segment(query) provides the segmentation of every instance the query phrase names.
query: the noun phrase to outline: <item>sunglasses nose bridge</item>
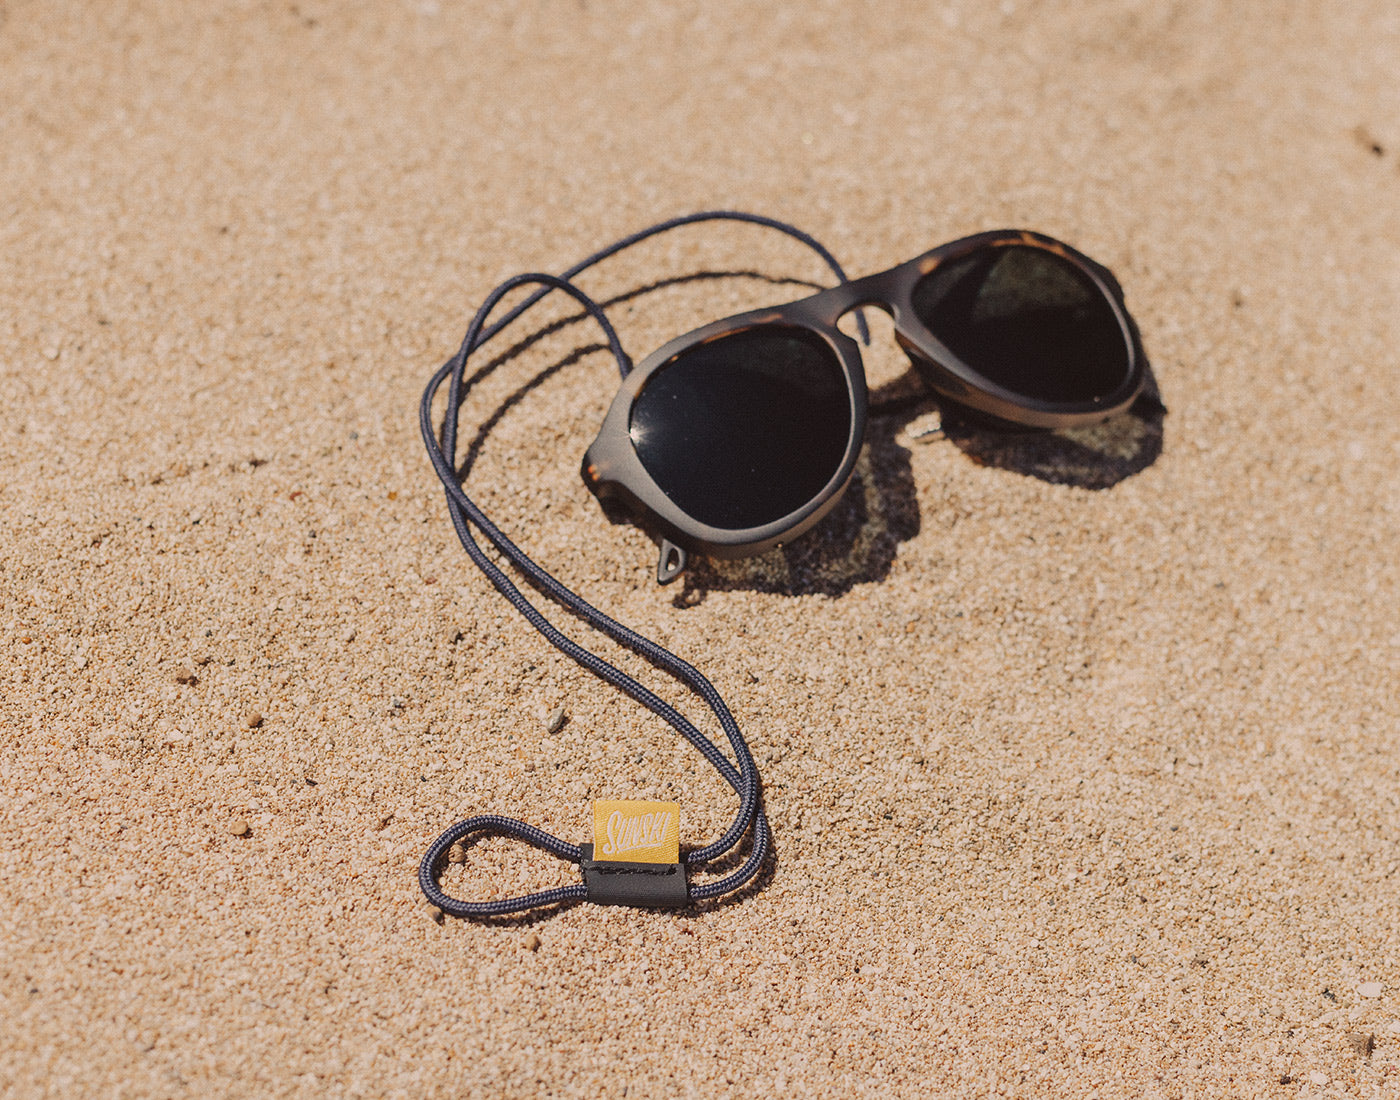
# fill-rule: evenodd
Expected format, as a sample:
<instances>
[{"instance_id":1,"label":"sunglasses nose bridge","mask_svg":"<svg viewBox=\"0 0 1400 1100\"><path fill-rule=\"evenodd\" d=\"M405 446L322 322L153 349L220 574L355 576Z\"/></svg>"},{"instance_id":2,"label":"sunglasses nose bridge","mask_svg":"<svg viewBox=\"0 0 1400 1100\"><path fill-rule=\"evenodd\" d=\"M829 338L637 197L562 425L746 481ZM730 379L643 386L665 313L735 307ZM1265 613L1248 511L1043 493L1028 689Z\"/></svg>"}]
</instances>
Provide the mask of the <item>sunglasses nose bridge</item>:
<instances>
[{"instance_id":1,"label":"sunglasses nose bridge","mask_svg":"<svg viewBox=\"0 0 1400 1100\"><path fill-rule=\"evenodd\" d=\"M850 281L820 292L800 303L811 320L833 328L839 328L839 322L849 314L868 308L880 310L897 322L901 312L895 290L888 277L890 273L884 272Z\"/></svg>"}]
</instances>

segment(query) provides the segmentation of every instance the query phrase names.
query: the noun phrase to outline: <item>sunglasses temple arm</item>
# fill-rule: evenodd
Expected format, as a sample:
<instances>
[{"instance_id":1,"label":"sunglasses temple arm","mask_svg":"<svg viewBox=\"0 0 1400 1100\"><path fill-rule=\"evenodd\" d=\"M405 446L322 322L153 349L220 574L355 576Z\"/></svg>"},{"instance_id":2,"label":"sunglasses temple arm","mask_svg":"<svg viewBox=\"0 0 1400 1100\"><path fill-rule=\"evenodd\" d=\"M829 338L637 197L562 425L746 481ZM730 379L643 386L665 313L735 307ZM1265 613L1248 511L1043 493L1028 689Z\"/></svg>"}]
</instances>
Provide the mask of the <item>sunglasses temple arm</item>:
<instances>
[{"instance_id":1,"label":"sunglasses temple arm","mask_svg":"<svg viewBox=\"0 0 1400 1100\"><path fill-rule=\"evenodd\" d=\"M656 578L658 586L671 583L684 572L688 564L688 554L686 550L663 537L661 541Z\"/></svg>"}]
</instances>

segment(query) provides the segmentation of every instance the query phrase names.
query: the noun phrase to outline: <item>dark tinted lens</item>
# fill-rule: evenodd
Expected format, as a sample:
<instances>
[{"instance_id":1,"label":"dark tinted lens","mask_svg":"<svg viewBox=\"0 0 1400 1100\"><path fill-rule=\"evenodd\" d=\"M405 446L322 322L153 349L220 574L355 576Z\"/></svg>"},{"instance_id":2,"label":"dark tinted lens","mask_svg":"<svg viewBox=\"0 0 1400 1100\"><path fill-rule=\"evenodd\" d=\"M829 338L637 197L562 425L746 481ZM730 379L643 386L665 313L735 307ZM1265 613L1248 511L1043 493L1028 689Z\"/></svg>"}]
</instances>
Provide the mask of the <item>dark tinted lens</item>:
<instances>
[{"instance_id":1,"label":"dark tinted lens","mask_svg":"<svg viewBox=\"0 0 1400 1100\"><path fill-rule=\"evenodd\" d=\"M986 378L1015 393L1043 401L1079 402L1109 395L1124 381L1129 365L1128 345L1112 308L1101 289L1073 263L1047 250L1025 246L987 247L942 265L916 285L912 297L915 312L932 333L963 361Z\"/></svg>"},{"instance_id":2,"label":"dark tinted lens","mask_svg":"<svg viewBox=\"0 0 1400 1100\"><path fill-rule=\"evenodd\" d=\"M630 434L638 456L658 487L691 517L710 526L733 530L762 526L789 515L816 497L834 474L845 454L851 425L851 404L843 370L832 348L815 335L799 328L774 326L740 331L692 348L656 372L638 396L631 412Z\"/></svg>"}]
</instances>

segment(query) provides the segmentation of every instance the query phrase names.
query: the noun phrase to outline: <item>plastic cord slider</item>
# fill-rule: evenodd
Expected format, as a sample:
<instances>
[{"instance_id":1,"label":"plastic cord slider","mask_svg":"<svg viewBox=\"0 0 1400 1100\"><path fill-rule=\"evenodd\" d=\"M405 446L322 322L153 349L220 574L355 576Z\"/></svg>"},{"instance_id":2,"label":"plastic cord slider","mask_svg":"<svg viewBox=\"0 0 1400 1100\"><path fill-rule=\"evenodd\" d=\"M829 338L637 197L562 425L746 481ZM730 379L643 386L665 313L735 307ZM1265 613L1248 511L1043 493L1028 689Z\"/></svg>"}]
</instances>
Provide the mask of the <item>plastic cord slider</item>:
<instances>
[{"instance_id":1,"label":"plastic cord slider","mask_svg":"<svg viewBox=\"0 0 1400 1100\"><path fill-rule=\"evenodd\" d=\"M593 861L594 844L590 843L580 844L580 865L587 891L587 900L597 904L625 905L636 907L681 907L689 904L689 892L684 864Z\"/></svg>"}]
</instances>

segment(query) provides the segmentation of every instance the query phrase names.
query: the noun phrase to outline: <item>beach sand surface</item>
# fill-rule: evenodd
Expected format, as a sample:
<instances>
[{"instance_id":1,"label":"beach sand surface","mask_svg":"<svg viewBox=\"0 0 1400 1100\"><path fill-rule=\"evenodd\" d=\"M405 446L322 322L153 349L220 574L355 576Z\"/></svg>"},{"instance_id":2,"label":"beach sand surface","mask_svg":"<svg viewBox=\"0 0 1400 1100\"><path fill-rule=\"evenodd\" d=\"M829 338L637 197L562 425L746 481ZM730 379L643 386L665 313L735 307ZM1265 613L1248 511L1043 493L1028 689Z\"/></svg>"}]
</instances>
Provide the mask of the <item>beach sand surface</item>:
<instances>
[{"instance_id":1,"label":"beach sand surface","mask_svg":"<svg viewBox=\"0 0 1400 1100\"><path fill-rule=\"evenodd\" d=\"M5 0L0 12L0 1089L4 1097L1397 1096L1400 1076L1400 8L1389 2L706 3L590 0L162 3ZM669 216L719 207L791 220L862 276L979 229L1025 226L1068 241L1113 271L1139 324L1159 404L1088 429L1026 436L943 422L877 309L865 361L876 402L856 479L839 509L812 533L756 560L696 563L680 582L656 585L654 538L603 513L578 471L618 380L597 328L557 300L524 317L462 410L471 496L530 556L593 604L697 666L731 706L757 758L776 852L753 890L677 912L577 904L493 923L435 919L415 880L422 852L455 819L496 812L586 841L595 797L678 801L683 845L713 840L735 813L735 796L670 727L554 650L503 599L461 551L417 430L418 397L492 286L519 271L558 271L614 239ZM691 327L830 283L820 259L782 234L715 222L649 241L581 276L636 360ZM459 897L497 897L579 880L555 857L493 839L442 874ZM719 736L699 698L536 594L551 620Z\"/></svg>"}]
</instances>

